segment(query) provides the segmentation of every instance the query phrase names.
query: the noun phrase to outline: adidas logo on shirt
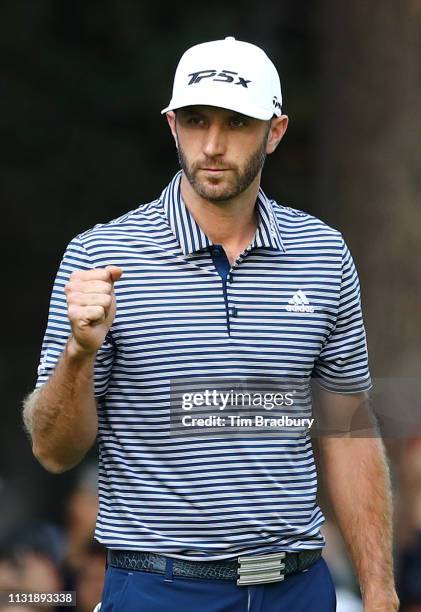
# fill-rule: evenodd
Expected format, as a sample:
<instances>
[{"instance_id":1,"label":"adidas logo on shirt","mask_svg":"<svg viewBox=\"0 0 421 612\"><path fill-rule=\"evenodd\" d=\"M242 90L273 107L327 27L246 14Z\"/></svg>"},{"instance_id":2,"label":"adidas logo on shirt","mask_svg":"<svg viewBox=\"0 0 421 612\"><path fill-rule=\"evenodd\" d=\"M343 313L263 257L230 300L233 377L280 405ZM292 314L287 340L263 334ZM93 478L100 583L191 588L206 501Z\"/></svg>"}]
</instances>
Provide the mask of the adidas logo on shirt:
<instances>
[{"instance_id":1,"label":"adidas logo on shirt","mask_svg":"<svg viewBox=\"0 0 421 612\"><path fill-rule=\"evenodd\" d=\"M314 313L314 307L310 303L304 292L302 290L298 290L288 302L287 307L286 305L286 310L290 312L299 312Z\"/></svg>"}]
</instances>

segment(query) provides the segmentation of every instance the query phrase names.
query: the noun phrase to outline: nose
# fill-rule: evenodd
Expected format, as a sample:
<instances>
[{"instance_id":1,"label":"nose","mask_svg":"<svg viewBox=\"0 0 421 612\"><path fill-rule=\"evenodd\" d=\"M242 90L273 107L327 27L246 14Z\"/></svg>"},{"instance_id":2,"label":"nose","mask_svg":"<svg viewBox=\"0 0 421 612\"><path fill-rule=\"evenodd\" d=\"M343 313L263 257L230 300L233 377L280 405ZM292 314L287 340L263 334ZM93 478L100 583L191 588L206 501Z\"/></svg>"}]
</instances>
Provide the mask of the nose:
<instances>
[{"instance_id":1,"label":"nose","mask_svg":"<svg viewBox=\"0 0 421 612\"><path fill-rule=\"evenodd\" d=\"M214 157L223 155L226 151L226 135L224 132L223 127L213 122L206 131L204 138L203 151L207 157Z\"/></svg>"}]
</instances>

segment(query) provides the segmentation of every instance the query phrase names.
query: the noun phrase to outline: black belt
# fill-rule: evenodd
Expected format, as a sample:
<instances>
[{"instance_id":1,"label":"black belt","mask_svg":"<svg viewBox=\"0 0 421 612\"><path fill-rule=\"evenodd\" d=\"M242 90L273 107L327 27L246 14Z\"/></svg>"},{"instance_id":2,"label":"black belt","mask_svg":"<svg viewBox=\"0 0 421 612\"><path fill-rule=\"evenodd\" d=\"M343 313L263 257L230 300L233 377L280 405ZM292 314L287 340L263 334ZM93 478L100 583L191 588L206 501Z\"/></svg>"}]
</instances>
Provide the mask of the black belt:
<instances>
[{"instance_id":1,"label":"black belt","mask_svg":"<svg viewBox=\"0 0 421 612\"><path fill-rule=\"evenodd\" d=\"M257 584L283 580L286 576L308 568L321 557L321 549L307 550L296 553L289 552L271 553L266 555L242 556L232 560L212 561L190 561L171 558L173 564L172 571L173 575L192 578L237 580L237 585ZM166 562L169 558L159 554L147 552L109 549L107 556L108 565L117 568L162 574L166 574Z\"/></svg>"}]
</instances>

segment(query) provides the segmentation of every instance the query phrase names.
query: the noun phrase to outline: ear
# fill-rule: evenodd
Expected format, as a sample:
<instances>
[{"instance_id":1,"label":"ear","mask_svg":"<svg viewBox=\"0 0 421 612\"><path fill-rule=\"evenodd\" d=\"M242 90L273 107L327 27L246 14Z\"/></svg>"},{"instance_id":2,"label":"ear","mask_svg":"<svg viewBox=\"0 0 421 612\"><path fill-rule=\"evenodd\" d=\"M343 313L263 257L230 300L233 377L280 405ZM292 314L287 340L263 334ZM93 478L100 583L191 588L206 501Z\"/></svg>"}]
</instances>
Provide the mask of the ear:
<instances>
[{"instance_id":1,"label":"ear","mask_svg":"<svg viewBox=\"0 0 421 612\"><path fill-rule=\"evenodd\" d=\"M176 128L176 116L174 111L167 111L166 116L170 129L175 141L176 145L177 149L178 147L178 142Z\"/></svg>"},{"instance_id":2,"label":"ear","mask_svg":"<svg viewBox=\"0 0 421 612\"><path fill-rule=\"evenodd\" d=\"M281 116L272 118L270 127L266 149L266 153L269 154L273 153L282 139L287 129L289 120L287 115L281 115Z\"/></svg>"}]
</instances>

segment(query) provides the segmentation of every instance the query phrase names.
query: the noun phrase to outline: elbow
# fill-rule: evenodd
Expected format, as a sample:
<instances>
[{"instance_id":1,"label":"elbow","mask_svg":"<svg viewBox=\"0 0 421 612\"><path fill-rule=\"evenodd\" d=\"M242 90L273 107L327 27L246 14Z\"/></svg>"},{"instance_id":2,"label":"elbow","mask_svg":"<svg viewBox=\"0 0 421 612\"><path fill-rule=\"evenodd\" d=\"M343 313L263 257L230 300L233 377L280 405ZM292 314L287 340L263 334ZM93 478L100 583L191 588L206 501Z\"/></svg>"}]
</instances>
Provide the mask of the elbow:
<instances>
[{"instance_id":1,"label":"elbow","mask_svg":"<svg viewBox=\"0 0 421 612\"><path fill-rule=\"evenodd\" d=\"M68 461L59 460L43 452L34 445L32 449L34 456L44 469L53 474L61 474L71 469L77 465L82 458L78 460Z\"/></svg>"},{"instance_id":2,"label":"elbow","mask_svg":"<svg viewBox=\"0 0 421 612\"><path fill-rule=\"evenodd\" d=\"M52 474L58 475L63 473L71 469L74 466L69 466L61 464L58 463L50 460L51 461L43 461L39 460L40 463L45 470Z\"/></svg>"}]
</instances>

